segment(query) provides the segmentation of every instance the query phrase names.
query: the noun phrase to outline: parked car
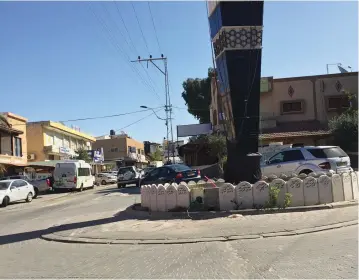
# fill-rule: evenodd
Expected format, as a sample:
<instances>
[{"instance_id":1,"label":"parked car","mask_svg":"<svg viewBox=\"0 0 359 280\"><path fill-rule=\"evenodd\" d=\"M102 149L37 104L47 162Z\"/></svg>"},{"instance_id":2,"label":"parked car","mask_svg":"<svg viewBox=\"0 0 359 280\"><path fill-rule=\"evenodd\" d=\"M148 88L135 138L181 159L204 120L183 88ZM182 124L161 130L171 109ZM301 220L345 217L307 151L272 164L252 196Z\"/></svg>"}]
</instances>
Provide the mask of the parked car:
<instances>
[{"instance_id":1,"label":"parked car","mask_svg":"<svg viewBox=\"0 0 359 280\"><path fill-rule=\"evenodd\" d=\"M186 165L180 164L172 164L170 165L165 165L161 167L156 168L148 173L145 177L141 179L140 185L157 184L173 183L174 182L176 183L194 181L196 182L202 179L201 175L200 170L193 169Z\"/></svg>"},{"instance_id":2,"label":"parked car","mask_svg":"<svg viewBox=\"0 0 359 280\"><path fill-rule=\"evenodd\" d=\"M144 176L145 176L150 172L156 168L157 167L147 167L143 169Z\"/></svg>"},{"instance_id":3,"label":"parked car","mask_svg":"<svg viewBox=\"0 0 359 280\"><path fill-rule=\"evenodd\" d=\"M120 188L124 187L129 184L136 184L136 186L139 186L140 185L141 173L135 166L129 166L127 167L123 167L119 168L118 172L117 181L118 188Z\"/></svg>"},{"instance_id":4,"label":"parked car","mask_svg":"<svg viewBox=\"0 0 359 280\"><path fill-rule=\"evenodd\" d=\"M49 192L47 191L51 190L51 185L50 178L44 179L34 180L25 175L13 175L11 176L5 177L0 179L0 181L7 180L19 179L24 180L33 185L35 193L34 194L33 198L36 198L39 194Z\"/></svg>"},{"instance_id":5,"label":"parked car","mask_svg":"<svg viewBox=\"0 0 359 280\"><path fill-rule=\"evenodd\" d=\"M112 173L97 173L95 177L95 184L98 185L105 185L111 183L116 183L117 181L117 176Z\"/></svg>"},{"instance_id":6,"label":"parked car","mask_svg":"<svg viewBox=\"0 0 359 280\"><path fill-rule=\"evenodd\" d=\"M9 203L17 201L24 200L27 202L31 202L35 193L34 187L30 184L24 180L18 179L14 179L16 180L4 180L0 181L0 200L2 207L6 207Z\"/></svg>"},{"instance_id":7,"label":"parked car","mask_svg":"<svg viewBox=\"0 0 359 280\"><path fill-rule=\"evenodd\" d=\"M349 156L338 146L305 146L303 147L289 148L281 151L273 156L261 166L262 171L262 175L266 176L273 175L271 174L278 176L282 174L289 175L292 173L302 174L300 173L308 174L312 172L320 172L332 170L337 173L353 171L352 170Z\"/></svg>"}]
</instances>

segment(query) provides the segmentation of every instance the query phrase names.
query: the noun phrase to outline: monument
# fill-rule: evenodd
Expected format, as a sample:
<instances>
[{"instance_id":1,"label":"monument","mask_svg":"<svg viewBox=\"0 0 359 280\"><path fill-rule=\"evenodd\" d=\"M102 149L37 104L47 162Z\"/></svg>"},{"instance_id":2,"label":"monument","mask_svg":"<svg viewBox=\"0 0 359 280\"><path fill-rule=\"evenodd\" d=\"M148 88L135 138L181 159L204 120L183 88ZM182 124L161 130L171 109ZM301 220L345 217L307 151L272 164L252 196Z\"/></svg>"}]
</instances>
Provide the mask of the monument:
<instances>
[{"instance_id":1,"label":"monument","mask_svg":"<svg viewBox=\"0 0 359 280\"><path fill-rule=\"evenodd\" d=\"M262 45L263 11L263 1L208 1L208 15L216 65L216 76L220 95L227 95L225 106L229 107L228 114L224 116L227 122L226 128L228 157L224 175L226 182L237 183L241 181L256 182L261 178L260 163L260 157L258 153L259 133L259 116L260 88Z\"/></svg>"}]
</instances>

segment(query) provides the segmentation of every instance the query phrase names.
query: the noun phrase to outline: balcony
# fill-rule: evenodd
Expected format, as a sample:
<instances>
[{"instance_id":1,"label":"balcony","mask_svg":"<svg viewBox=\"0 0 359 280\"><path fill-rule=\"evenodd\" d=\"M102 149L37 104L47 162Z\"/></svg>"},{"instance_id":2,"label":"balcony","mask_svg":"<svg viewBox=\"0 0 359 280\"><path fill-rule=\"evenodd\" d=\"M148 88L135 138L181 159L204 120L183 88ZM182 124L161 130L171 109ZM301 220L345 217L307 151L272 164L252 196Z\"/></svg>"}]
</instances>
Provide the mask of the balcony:
<instances>
[{"instance_id":1,"label":"balcony","mask_svg":"<svg viewBox=\"0 0 359 280\"><path fill-rule=\"evenodd\" d=\"M78 156L77 155L73 149L65 147L61 147L54 145L44 146L44 151L49 154L61 155L76 156Z\"/></svg>"}]
</instances>

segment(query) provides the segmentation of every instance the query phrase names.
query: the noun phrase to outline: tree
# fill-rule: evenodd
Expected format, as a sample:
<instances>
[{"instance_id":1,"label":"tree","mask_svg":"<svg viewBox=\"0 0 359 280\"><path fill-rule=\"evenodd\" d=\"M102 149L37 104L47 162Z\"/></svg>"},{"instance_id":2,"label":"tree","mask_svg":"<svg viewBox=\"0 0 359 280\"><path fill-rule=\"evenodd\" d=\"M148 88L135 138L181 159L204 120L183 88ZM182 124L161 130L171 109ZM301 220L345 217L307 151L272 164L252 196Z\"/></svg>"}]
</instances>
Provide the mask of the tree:
<instances>
[{"instance_id":1,"label":"tree","mask_svg":"<svg viewBox=\"0 0 359 280\"><path fill-rule=\"evenodd\" d=\"M330 120L329 127L333 135L335 144L339 146L344 150L350 152L358 152L358 114L357 110L352 112L346 112Z\"/></svg>"},{"instance_id":2,"label":"tree","mask_svg":"<svg viewBox=\"0 0 359 280\"><path fill-rule=\"evenodd\" d=\"M0 164L0 177L3 177L7 170L4 164Z\"/></svg>"},{"instance_id":3,"label":"tree","mask_svg":"<svg viewBox=\"0 0 359 280\"><path fill-rule=\"evenodd\" d=\"M222 135L217 134L213 134L208 136L208 142L211 156L215 156L218 158L218 162L222 170L223 170L223 166L227 159L227 149L226 138Z\"/></svg>"},{"instance_id":4,"label":"tree","mask_svg":"<svg viewBox=\"0 0 359 280\"><path fill-rule=\"evenodd\" d=\"M188 108L188 112L193 115L197 119L198 119L200 123L210 123L210 112L209 107L211 103L211 79L214 74L214 69L209 67L208 72L208 77L202 79L198 78L194 79L190 78L183 82L183 87L184 91L182 93L182 97L186 103Z\"/></svg>"},{"instance_id":5,"label":"tree","mask_svg":"<svg viewBox=\"0 0 359 280\"><path fill-rule=\"evenodd\" d=\"M76 150L76 154L77 154L79 155L75 158L78 160L83 160L88 163L92 161L90 155L89 157L88 151L84 148L80 148Z\"/></svg>"},{"instance_id":6,"label":"tree","mask_svg":"<svg viewBox=\"0 0 359 280\"><path fill-rule=\"evenodd\" d=\"M162 154L160 150L160 149L157 148L155 151L155 152L149 154L148 157L150 160L151 161L162 161Z\"/></svg>"},{"instance_id":7,"label":"tree","mask_svg":"<svg viewBox=\"0 0 359 280\"><path fill-rule=\"evenodd\" d=\"M333 135L335 144L339 146L346 151L351 152L358 152L358 110L356 104L356 96L350 93L351 92L346 92L346 94L350 103L350 107L344 112L338 116L335 117L329 121L329 127Z\"/></svg>"}]
</instances>

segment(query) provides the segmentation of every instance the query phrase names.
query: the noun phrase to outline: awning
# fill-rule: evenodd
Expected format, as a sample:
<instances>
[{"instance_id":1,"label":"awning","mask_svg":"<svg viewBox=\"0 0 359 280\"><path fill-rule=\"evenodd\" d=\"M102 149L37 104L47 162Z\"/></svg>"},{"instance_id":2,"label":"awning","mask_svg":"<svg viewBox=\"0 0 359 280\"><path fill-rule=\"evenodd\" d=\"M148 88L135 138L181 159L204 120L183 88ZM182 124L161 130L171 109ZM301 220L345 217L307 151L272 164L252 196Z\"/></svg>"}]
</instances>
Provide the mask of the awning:
<instances>
[{"instance_id":1,"label":"awning","mask_svg":"<svg viewBox=\"0 0 359 280\"><path fill-rule=\"evenodd\" d=\"M62 162L64 161L62 160L50 160L48 161L44 161L32 162L28 162L27 166L40 167L55 167L57 163Z\"/></svg>"},{"instance_id":2,"label":"awning","mask_svg":"<svg viewBox=\"0 0 359 280\"><path fill-rule=\"evenodd\" d=\"M289 132L285 132L279 133L281 132L274 133L270 133L260 134L259 137L260 140L268 140L281 139L290 138L309 137L313 137L330 136L332 132L325 130L320 130L318 131L303 131Z\"/></svg>"}]
</instances>

